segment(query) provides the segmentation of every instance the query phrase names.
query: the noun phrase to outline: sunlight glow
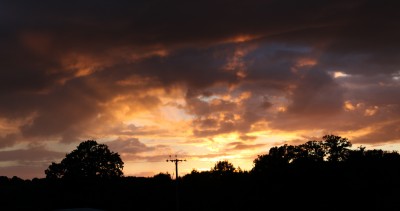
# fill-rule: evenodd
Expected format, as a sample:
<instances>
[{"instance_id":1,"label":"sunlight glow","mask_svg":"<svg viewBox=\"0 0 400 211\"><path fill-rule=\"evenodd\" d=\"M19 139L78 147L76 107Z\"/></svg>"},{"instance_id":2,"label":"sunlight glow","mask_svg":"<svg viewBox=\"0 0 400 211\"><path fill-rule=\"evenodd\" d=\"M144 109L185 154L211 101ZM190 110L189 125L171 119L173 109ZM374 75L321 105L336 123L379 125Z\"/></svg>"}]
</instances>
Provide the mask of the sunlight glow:
<instances>
[{"instance_id":1,"label":"sunlight glow","mask_svg":"<svg viewBox=\"0 0 400 211\"><path fill-rule=\"evenodd\" d=\"M17 125L11 123L5 119L4 118L0 118L0 133L3 134L13 133L18 132L18 130Z\"/></svg>"},{"instance_id":2,"label":"sunlight glow","mask_svg":"<svg viewBox=\"0 0 400 211\"><path fill-rule=\"evenodd\" d=\"M287 111L287 107L283 106L280 106L277 108L278 112L282 112L282 113Z\"/></svg>"},{"instance_id":3,"label":"sunlight glow","mask_svg":"<svg viewBox=\"0 0 400 211\"><path fill-rule=\"evenodd\" d=\"M317 60L316 60L312 58L301 58L303 59L299 59L296 64L296 67L314 66L317 64Z\"/></svg>"},{"instance_id":4,"label":"sunlight glow","mask_svg":"<svg viewBox=\"0 0 400 211\"><path fill-rule=\"evenodd\" d=\"M351 76L350 75L340 71L334 71L336 72L332 72L334 73L332 74L334 78L338 78L345 77Z\"/></svg>"},{"instance_id":5,"label":"sunlight glow","mask_svg":"<svg viewBox=\"0 0 400 211\"><path fill-rule=\"evenodd\" d=\"M237 133L228 133L230 134L226 134L218 135L214 137L213 136L213 141L217 143L229 143L237 140L237 138L238 140L240 135Z\"/></svg>"},{"instance_id":6,"label":"sunlight glow","mask_svg":"<svg viewBox=\"0 0 400 211\"><path fill-rule=\"evenodd\" d=\"M347 111L352 111L356 109L356 107L349 101L345 101L344 104L344 109Z\"/></svg>"},{"instance_id":7,"label":"sunlight glow","mask_svg":"<svg viewBox=\"0 0 400 211\"><path fill-rule=\"evenodd\" d=\"M308 68L316 65L318 61L312 58L302 58L297 60L295 65L292 67L291 68L292 73L298 74L303 68Z\"/></svg>"},{"instance_id":8,"label":"sunlight glow","mask_svg":"<svg viewBox=\"0 0 400 211\"><path fill-rule=\"evenodd\" d=\"M350 141L355 138L364 136L371 133L375 130L375 128L371 126L367 127L365 127L357 130L341 131L340 132L341 136L343 137L347 137Z\"/></svg>"},{"instance_id":9,"label":"sunlight glow","mask_svg":"<svg viewBox=\"0 0 400 211\"><path fill-rule=\"evenodd\" d=\"M246 42L256 39L260 38L260 36L258 35L252 35L249 34L245 35L239 35L227 40L227 42L231 42L238 43Z\"/></svg>"},{"instance_id":10,"label":"sunlight glow","mask_svg":"<svg viewBox=\"0 0 400 211\"><path fill-rule=\"evenodd\" d=\"M169 52L165 49L156 49L156 50L144 53L143 52L139 53L132 53L130 57L131 62L135 62L140 60L152 57L164 57L168 56Z\"/></svg>"},{"instance_id":11,"label":"sunlight glow","mask_svg":"<svg viewBox=\"0 0 400 211\"><path fill-rule=\"evenodd\" d=\"M392 78L397 81L400 80L400 70L398 71L397 72L397 73L392 74Z\"/></svg>"},{"instance_id":12,"label":"sunlight glow","mask_svg":"<svg viewBox=\"0 0 400 211\"><path fill-rule=\"evenodd\" d=\"M367 108L364 113L364 116L371 116L375 115L378 111L379 107L377 106L372 106L374 107Z\"/></svg>"}]
</instances>

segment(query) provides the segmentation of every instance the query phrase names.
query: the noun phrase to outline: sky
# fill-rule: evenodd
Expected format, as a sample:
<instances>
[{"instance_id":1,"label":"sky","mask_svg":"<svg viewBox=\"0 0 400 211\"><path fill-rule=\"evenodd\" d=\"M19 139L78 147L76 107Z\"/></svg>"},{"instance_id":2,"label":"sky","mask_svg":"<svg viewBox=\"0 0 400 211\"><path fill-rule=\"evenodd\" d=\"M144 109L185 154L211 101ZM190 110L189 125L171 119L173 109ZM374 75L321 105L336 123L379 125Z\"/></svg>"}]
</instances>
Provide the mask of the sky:
<instances>
[{"instance_id":1,"label":"sky","mask_svg":"<svg viewBox=\"0 0 400 211\"><path fill-rule=\"evenodd\" d=\"M171 156L188 160L179 164L180 176L193 170L209 170L218 160L227 160L244 170L250 170L257 155L266 154L271 147L286 144L296 145L311 140L320 140L324 134L333 134L348 138L354 147L363 146L388 150L400 150L400 24L399 2L354 0L346 1L233 0L203 1L164 0L122 1L93 0L81 1L56 1L0 0L0 175L15 176L28 179L45 177L44 170L53 162L59 162L83 140L96 140L122 156L125 176L151 176L161 172L174 175L174 164L165 162Z\"/></svg>"}]
</instances>

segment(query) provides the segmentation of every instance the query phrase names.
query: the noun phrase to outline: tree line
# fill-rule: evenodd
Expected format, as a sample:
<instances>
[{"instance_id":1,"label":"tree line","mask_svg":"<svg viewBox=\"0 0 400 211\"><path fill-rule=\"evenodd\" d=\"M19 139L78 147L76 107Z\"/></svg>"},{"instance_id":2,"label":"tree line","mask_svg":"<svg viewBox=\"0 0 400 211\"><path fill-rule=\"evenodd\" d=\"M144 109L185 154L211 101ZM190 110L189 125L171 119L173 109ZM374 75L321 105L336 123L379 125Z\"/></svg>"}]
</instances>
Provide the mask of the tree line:
<instances>
[{"instance_id":1,"label":"tree line","mask_svg":"<svg viewBox=\"0 0 400 211\"><path fill-rule=\"evenodd\" d=\"M378 149L367 150L364 146L353 149L350 141L346 138L334 135L324 135L321 141L312 140L298 145L283 145L270 148L268 153L256 156L252 170L244 171L227 160L218 161L209 171L201 171L193 170L175 182L168 173L160 173L149 178L123 176L123 163L118 153L110 151L106 145L100 144L93 140L84 141L59 163L53 163L45 170L46 178L27 180L17 178L0 177L0 197L4 199L3 207L10 211L17 205L19 211L25 208L38 208L38 210L52 210L56 208L89 207L107 210L134 210L140 208L147 210L176 210L176 200L178 196L181 210L291 210L295 209L322 210L399 210L400 206L398 201L400 184L400 155L395 151L386 151ZM17 199L27 203L17 203Z\"/></svg>"}]
</instances>

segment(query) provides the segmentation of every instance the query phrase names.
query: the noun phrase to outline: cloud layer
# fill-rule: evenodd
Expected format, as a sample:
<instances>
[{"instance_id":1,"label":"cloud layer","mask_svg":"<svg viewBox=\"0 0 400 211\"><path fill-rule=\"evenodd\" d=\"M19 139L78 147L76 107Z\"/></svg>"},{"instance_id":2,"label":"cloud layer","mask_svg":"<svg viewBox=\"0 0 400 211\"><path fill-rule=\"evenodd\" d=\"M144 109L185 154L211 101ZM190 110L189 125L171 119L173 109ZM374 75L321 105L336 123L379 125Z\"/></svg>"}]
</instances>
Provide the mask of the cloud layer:
<instances>
[{"instance_id":1,"label":"cloud layer","mask_svg":"<svg viewBox=\"0 0 400 211\"><path fill-rule=\"evenodd\" d=\"M117 3L108 1L40 1L1 1L0 6L0 108L0 167L0 175L8 171L20 173L20 161L58 159L80 141L87 139L97 139L113 148L130 161L163 161L165 156L176 153L199 159L207 156L238 159L250 166L252 156L266 152L267 145L331 133L346 136L354 143L375 146L393 145L400 143L400 55L398 3L357 0L343 2L331 1L197 1L150 1L121 1ZM39 145L50 157L34 157L39 149L31 147ZM28 173L22 171L20 175L39 175L39 167ZM140 172L155 171L142 168Z\"/></svg>"}]
</instances>

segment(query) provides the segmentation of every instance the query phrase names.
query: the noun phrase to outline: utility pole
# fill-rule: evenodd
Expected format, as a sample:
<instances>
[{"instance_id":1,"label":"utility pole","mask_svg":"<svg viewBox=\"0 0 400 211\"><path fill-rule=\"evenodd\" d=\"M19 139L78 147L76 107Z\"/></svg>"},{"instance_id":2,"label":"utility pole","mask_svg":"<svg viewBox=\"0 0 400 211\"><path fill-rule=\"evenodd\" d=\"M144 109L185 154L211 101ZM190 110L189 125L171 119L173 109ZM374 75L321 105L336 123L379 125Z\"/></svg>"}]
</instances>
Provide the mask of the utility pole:
<instances>
[{"instance_id":1,"label":"utility pole","mask_svg":"<svg viewBox=\"0 0 400 211\"><path fill-rule=\"evenodd\" d=\"M176 174L175 175L177 181L178 177L178 163L181 162L186 161L186 158L185 160L177 159L177 155L175 155L175 159L171 159L171 155L170 157L169 155L170 159L165 160L168 162L172 162L175 163Z\"/></svg>"},{"instance_id":2,"label":"utility pole","mask_svg":"<svg viewBox=\"0 0 400 211\"><path fill-rule=\"evenodd\" d=\"M176 210L179 211L179 196L178 192L179 194L178 187L178 163L181 162L185 161L187 160L178 159L176 154L175 156L175 159L172 159L170 154L170 159L165 160L168 162L172 162L175 163L175 168L176 172L175 176L176 180L175 178L176 188Z\"/></svg>"}]
</instances>

